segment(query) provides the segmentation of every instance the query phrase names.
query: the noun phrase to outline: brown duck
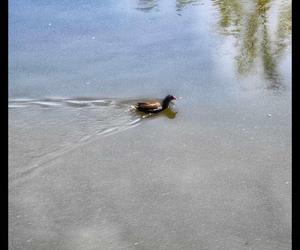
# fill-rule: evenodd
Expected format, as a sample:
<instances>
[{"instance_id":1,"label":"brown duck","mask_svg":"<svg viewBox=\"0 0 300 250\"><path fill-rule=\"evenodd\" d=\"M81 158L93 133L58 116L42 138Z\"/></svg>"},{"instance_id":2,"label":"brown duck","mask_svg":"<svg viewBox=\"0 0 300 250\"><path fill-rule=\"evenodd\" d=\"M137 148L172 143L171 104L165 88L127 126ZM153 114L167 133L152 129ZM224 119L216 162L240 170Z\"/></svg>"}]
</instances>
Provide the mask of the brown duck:
<instances>
[{"instance_id":1,"label":"brown duck","mask_svg":"<svg viewBox=\"0 0 300 250\"><path fill-rule=\"evenodd\" d=\"M162 111L168 108L169 107L169 103L173 100L176 100L176 97L172 95L169 95L165 97L162 102L160 102L156 100L152 100L145 102L139 102L136 104L136 108L140 111L147 113L157 113Z\"/></svg>"}]
</instances>

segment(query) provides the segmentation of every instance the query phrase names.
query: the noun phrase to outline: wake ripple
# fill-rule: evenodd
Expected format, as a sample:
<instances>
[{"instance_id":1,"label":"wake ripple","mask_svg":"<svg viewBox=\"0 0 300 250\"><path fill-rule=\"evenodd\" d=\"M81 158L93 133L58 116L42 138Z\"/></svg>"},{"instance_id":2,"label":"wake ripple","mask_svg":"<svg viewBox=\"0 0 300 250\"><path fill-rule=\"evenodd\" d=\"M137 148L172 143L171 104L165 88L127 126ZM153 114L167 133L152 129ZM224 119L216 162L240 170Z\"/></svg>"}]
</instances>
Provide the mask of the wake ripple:
<instances>
[{"instance_id":1,"label":"wake ripple","mask_svg":"<svg viewBox=\"0 0 300 250\"><path fill-rule=\"evenodd\" d=\"M132 107L133 101L110 99L84 98L49 98L40 100L30 99L13 99L9 101L9 130L10 158L11 165L17 165L10 170L10 180L14 182L22 179L36 171L46 164L77 148L85 145L104 136L108 136L134 127L140 124L141 118L137 113L133 112ZM23 167L18 167L21 161Z\"/></svg>"}]
</instances>

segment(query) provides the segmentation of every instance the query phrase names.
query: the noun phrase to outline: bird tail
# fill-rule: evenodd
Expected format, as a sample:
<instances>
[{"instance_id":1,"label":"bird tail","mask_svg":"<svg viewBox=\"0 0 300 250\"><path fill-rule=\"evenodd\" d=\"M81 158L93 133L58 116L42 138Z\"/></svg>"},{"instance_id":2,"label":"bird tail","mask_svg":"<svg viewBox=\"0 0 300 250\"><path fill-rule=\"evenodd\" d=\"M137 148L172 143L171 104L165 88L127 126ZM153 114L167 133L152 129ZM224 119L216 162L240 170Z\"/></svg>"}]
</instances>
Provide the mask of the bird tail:
<instances>
[{"instance_id":1,"label":"bird tail","mask_svg":"<svg viewBox=\"0 0 300 250\"><path fill-rule=\"evenodd\" d=\"M130 105L129 110L136 110L137 109L137 105Z\"/></svg>"}]
</instances>

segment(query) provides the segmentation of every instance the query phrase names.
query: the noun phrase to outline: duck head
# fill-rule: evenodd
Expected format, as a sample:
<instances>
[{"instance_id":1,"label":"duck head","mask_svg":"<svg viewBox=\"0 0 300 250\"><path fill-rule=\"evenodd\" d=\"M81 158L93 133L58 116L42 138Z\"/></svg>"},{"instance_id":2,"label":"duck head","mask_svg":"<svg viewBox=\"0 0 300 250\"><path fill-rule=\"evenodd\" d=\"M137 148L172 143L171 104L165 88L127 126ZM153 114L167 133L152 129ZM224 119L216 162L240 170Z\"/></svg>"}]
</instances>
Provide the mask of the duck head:
<instances>
[{"instance_id":1,"label":"duck head","mask_svg":"<svg viewBox=\"0 0 300 250\"><path fill-rule=\"evenodd\" d=\"M162 108L164 109L168 108L170 102L177 99L175 96L171 95L167 95L164 99L162 103Z\"/></svg>"}]
</instances>

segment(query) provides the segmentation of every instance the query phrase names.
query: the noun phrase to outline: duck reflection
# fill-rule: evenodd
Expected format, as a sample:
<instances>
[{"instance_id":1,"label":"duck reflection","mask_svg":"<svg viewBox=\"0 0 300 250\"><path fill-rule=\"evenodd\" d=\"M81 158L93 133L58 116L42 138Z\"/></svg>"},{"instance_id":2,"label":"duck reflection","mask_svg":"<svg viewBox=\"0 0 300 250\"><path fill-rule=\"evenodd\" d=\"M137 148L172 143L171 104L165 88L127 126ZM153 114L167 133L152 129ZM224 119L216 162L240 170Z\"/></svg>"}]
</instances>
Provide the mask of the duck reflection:
<instances>
[{"instance_id":1,"label":"duck reflection","mask_svg":"<svg viewBox=\"0 0 300 250\"><path fill-rule=\"evenodd\" d=\"M170 119L174 119L176 117L177 113L176 111L175 111L170 107L166 109L161 112L157 113L147 113L147 114L138 110L135 110L136 114L143 119L148 118L146 119L153 118L162 117L162 116L166 117Z\"/></svg>"}]
</instances>

